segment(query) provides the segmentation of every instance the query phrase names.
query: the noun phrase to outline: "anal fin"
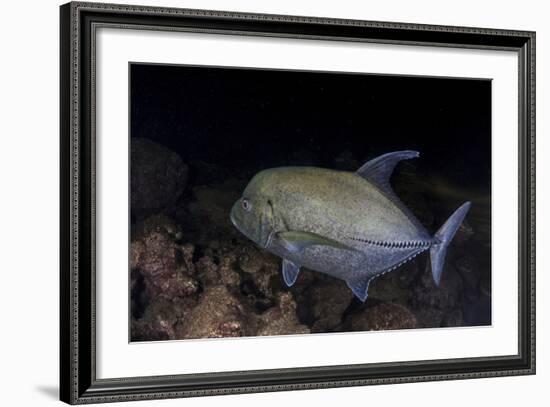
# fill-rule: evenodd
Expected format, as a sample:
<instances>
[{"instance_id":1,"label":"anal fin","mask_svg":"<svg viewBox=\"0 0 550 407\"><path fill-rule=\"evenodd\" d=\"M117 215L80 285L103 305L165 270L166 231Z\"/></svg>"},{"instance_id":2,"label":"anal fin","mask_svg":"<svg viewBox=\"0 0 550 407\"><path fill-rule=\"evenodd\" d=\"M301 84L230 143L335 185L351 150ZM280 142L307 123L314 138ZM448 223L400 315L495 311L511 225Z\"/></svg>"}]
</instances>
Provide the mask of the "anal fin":
<instances>
[{"instance_id":1,"label":"anal fin","mask_svg":"<svg viewBox=\"0 0 550 407\"><path fill-rule=\"evenodd\" d=\"M358 299L359 298L363 302L365 302L367 298L368 294L368 288L372 277L358 278L360 279L350 280L346 281L347 285L352 291Z\"/></svg>"}]
</instances>

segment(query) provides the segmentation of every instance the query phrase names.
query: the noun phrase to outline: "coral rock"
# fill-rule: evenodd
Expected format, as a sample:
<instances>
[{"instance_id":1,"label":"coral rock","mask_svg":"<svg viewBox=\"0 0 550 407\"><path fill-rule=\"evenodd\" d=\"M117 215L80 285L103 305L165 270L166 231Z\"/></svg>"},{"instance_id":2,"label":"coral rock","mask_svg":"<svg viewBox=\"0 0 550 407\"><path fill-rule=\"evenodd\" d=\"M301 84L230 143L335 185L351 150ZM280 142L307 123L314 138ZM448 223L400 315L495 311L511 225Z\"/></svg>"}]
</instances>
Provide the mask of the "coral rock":
<instances>
[{"instance_id":1,"label":"coral rock","mask_svg":"<svg viewBox=\"0 0 550 407\"><path fill-rule=\"evenodd\" d=\"M352 292L342 280L332 279L327 281L319 281L309 288L305 294L305 300L310 306L311 318L314 322L311 328L312 332L324 332L331 331L342 322L342 316L350 304L354 296Z\"/></svg>"},{"instance_id":2,"label":"coral rock","mask_svg":"<svg viewBox=\"0 0 550 407\"><path fill-rule=\"evenodd\" d=\"M452 310L460 306L462 294L464 291L462 280L454 268L448 263L446 265L442 277L441 283L439 287L435 286L430 268L426 267L425 271L421 275L418 283L413 288L413 295L411 303L413 311L418 320L419 327L441 327L444 317Z\"/></svg>"},{"instance_id":3,"label":"coral rock","mask_svg":"<svg viewBox=\"0 0 550 407\"><path fill-rule=\"evenodd\" d=\"M261 270L264 265L265 256L257 249L252 246L248 245L243 247L239 256L238 260L240 269L244 272L252 274L256 273Z\"/></svg>"},{"instance_id":4,"label":"coral rock","mask_svg":"<svg viewBox=\"0 0 550 407\"><path fill-rule=\"evenodd\" d=\"M282 288L280 265L279 261L273 256L269 256L269 258L266 257L264 265L260 271L252 275L252 279L255 287L261 296L269 298L274 298L276 293Z\"/></svg>"},{"instance_id":5,"label":"coral rock","mask_svg":"<svg viewBox=\"0 0 550 407\"><path fill-rule=\"evenodd\" d=\"M188 168L177 154L150 140L143 138L131 138L131 206L133 214L140 219L151 214L160 212L176 202L186 186L188 172Z\"/></svg>"},{"instance_id":6,"label":"coral rock","mask_svg":"<svg viewBox=\"0 0 550 407\"><path fill-rule=\"evenodd\" d=\"M413 292L411 288L418 273L418 267L421 261L416 259L400 267L396 270L381 276L375 279L370 283L369 288L368 298L378 300L383 302L398 303L406 305L409 301Z\"/></svg>"},{"instance_id":7,"label":"coral rock","mask_svg":"<svg viewBox=\"0 0 550 407\"><path fill-rule=\"evenodd\" d=\"M445 327L456 327L463 326L464 324L463 312L459 309L455 309L450 311L445 316L442 322L442 326Z\"/></svg>"},{"instance_id":8,"label":"coral rock","mask_svg":"<svg viewBox=\"0 0 550 407\"><path fill-rule=\"evenodd\" d=\"M132 330L131 328L132 341L152 341L161 340L178 339L177 334L177 325L180 319L185 315L186 311L195 305L193 299L188 299L172 301L164 299L152 303L147 309L143 318L132 321Z\"/></svg>"},{"instance_id":9,"label":"coral rock","mask_svg":"<svg viewBox=\"0 0 550 407\"><path fill-rule=\"evenodd\" d=\"M217 285L221 283L220 278L218 271L218 267L210 256L203 256L195 263L195 267L198 278L202 281L205 286Z\"/></svg>"},{"instance_id":10,"label":"coral rock","mask_svg":"<svg viewBox=\"0 0 550 407\"><path fill-rule=\"evenodd\" d=\"M130 264L132 271L138 271L144 282L145 295L150 302L162 299L173 299L177 297L185 297L198 293L199 285L193 275L194 269L192 261L193 247L189 245L182 246L174 242L174 239L161 221L162 218L155 218L154 222L149 219L135 229L141 231L135 235L139 240L132 241L130 247Z\"/></svg>"},{"instance_id":11,"label":"coral rock","mask_svg":"<svg viewBox=\"0 0 550 407\"><path fill-rule=\"evenodd\" d=\"M280 293L277 299L277 306L271 308L261 315L257 335L274 335L297 334L303 334L310 333L309 328L299 322L296 312L296 304L291 293L288 292L284 293Z\"/></svg>"},{"instance_id":12,"label":"coral rock","mask_svg":"<svg viewBox=\"0 0 550 407\"><path fill-rule=\"evenodd\" d=\"M221 260L218 268L218 272L220 276L220 280L224 285L229 286L240 286L241 280L239 273L234 270L234 265L236 262L236 256L231 254L223 256Z\"/></svg>"},{"instance_id":13,"label":"coral rock","mask_svg":"<svg viewBox=\"0 0 550 407\"><path fill-rule=\"evenodd\" d=\"M229 215L232 206L239 197L243 187L241 182L231 180L221 184L205 186L198 186L193 189L193 199L186 210L182 214L182 222L189 222L191 219L196 233L194 243L206 245L213 240L217 240L221 236L243 238L231 223ZM209 227L201 227L207 225Z\"/></svg>"},{"instance_id":14,"label":"coral rock","mask_svg":"<svg viewBox=\"0 0 550 407\"><path fill-rule=\"evenodd\" d=\"M145 290L147 298L151 300L162 298L172 299L176 297L183 297L191 295L198 291L199 285L195 278L190 275L188 266L185 263L185 256L180 246L176 245L170 238L166 232L153 232L142 240L131 243L131 261L132 269L139 270L145 281Z\"/></svg>"},{"instance_id":15,"label":"coral rock","mask_svg":"<svg viewBox=\"0 0 550 407\"><path fill-rule=\"evenodd\" d=\"M202 294L198 303L184 319L178 329L178 337L183 339L194 338L214 338L225 337L246 336L253 335L255 331L255 319L247 316L249 312L244 304L223 285L216 285L208 288Z\"/></svg>"},{"instance_id":16,"label":"coral rock","mask_svg":"<svg viewBox=\"0 0 550 407\"><path fill-rule=\"evenodd\" d=\"M372 307L364 309L363 311L349 316L346 321L346 325L349 330L356 331L379 330L410 329L417 327L417 321L414 315L405 307L399 304L385 303L381 303Z\"/></svg>"}]
</instances>

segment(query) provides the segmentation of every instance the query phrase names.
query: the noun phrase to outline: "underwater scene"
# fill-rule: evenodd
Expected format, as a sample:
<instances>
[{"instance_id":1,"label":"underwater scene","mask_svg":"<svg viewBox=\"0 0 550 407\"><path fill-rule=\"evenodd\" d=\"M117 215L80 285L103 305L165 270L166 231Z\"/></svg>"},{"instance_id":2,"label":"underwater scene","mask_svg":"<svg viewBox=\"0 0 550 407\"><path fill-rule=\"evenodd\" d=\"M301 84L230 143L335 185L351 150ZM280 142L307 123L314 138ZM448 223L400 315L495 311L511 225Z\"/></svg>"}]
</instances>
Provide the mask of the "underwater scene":
<instances>
[{"instance_id":1,"label":"underwater scene","mask_svg":"<svg viewBox=\"0 0 550 407\"><path fill-rule=\"evenodd\" d=\"M149 341L491 325L491 81L486 79L452 78L132 63L130 67L130 247L129 259L130 301L130 341Z\"/></svg>"}]
</instances>

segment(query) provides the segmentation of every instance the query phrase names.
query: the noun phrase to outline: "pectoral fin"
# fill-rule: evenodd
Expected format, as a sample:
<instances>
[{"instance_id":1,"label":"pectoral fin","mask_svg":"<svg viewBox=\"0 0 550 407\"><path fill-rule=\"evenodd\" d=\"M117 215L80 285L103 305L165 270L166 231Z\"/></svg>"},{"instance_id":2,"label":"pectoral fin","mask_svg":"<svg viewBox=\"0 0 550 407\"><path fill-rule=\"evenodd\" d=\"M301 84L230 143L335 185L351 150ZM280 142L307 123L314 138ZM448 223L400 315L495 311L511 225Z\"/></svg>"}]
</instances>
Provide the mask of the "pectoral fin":
<instances>
[{"instance_id":1,"label":"pectoral fin","mask_svg":"<svg viewBox=\"0 0 550 407\"><path fill-rule=\"evenodd\" d=\"M298 276L300 270L300 266L297 265L291 261L286 259L283 259L282 269L284 281L288 287L292 286L295 282Z\"/></svg>"},{"instance_id":2,"label":"pectoral fin","mask_svg":"<svg viewBox=\"0 0 550 407\"><path fill-rule=\"evenodd\" d=\"M363 302L365 302L367 298L368 294L368 288L372 277L365 278L361 278L350 281L346 281L347 285L352 291L355 295L357 297Z\"/></svg>"},{"instance_id":3,"label":"pectoral fin","mask_svg":"<svg viewBox=\"0 0 550 407\"><path fill-rule=\"evenodd\" d=\"M326 246L346 250L355 250L354 248L347 246L336 241L311 232L293 231L279 232L277 236L280 242L286 249L292 253L298 253L310 246Z\"/></svg>"}]
</instances>

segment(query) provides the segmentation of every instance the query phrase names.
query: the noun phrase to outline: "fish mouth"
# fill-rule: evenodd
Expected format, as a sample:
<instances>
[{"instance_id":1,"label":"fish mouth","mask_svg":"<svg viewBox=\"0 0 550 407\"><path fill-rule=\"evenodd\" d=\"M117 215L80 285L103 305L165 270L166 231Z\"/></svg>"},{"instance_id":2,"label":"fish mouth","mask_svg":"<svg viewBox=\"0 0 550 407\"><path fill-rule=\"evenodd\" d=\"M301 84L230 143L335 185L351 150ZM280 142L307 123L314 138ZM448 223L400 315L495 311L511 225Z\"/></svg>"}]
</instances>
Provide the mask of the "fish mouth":
<instances>
[{"instance_id":1,"label":"fish mouth","mask_svg":"<svg viewBox=\"0 0 550 407\"><path fill-rule=\"evenodd\" d=\"M234 212L235 211L231 211L229 216L230 220L233 225L238 231L249 239L251 240L261 248L267 248L267 247L272 241L275 234L275 230L271 230L268 235L264 242L261 241L257 242L246 233L243 228L239 226L239 223L237 217Z\"/></svg>"},{"instance_id":2,"label":"fish mouth","mask_svg":"<svg viewBox=\"0 0 550 407\"><path fill-rule=\"evenodd\" d=\"M241 222L239 222L239 220L238 216L235 212L235 210L232 210L230 213L229 217L232 224L241 234L248 238L250 238L248 234L247 234L245 230L241 225L240 227Z\"/></svg>"},{"instance_id":3,"label":"fish mouth","mask_svg":"<svg viewBox=\"0 0 550 407\"><path fill-rule=\"evenodd\" d=\"M239 232L243 233L240 227L239 227L234 215L234 211L231 211L229 216L230 220L233 225Z\"/></svg>"}]
</instances>

